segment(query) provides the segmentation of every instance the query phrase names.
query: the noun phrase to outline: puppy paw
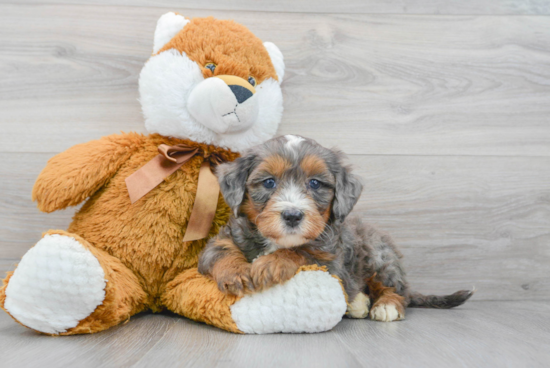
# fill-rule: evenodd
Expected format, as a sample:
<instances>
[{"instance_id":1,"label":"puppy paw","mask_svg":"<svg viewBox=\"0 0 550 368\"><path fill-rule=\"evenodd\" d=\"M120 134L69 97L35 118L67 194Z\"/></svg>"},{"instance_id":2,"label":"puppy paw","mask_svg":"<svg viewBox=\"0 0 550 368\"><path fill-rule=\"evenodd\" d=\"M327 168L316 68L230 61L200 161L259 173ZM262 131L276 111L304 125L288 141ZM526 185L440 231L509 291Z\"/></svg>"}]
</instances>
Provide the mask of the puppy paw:
<instances>
[{"instance_id":1,"label":"puppy paw","mask_svg":"<svg viewBox=\"0 0 550 368\"><path fill-rule=\"evenodd\" d=\"M224 293L239 296L243 296L246 291L255 291L250 272L250 264L246 263L241 263L243 264L234 265L228 268L214 270L214 279L216 282L220 291Z\"/></svg>"},{"instance_id":2,"label":"puppy paw","mask_svg":"<svg viewBox=\"0 0 550 368\"><path fill-rule=\"evenodd\" d=\"M348 317L353 318L362 319L367 317L369 313L370 303L370 298L363 293L359 293L352 302L348 305L347 312Z\"/></svg>"},{"instance_id":3,"label":"puppy paw","mask_svg":"<svg viewBox=\"0 0 550 368\"><path fill-rule=\"evenodd\" d=\"M263 256L256 260L252 265L250 272L255 289L259 291L269 288L274 285L283 283L291 279L298 270L299 266L293 262L281 257L279 257L274 253L269 255Z\"/></svg>"},{"instance_id":4,"label":"puppy paw","mask_svg":"<svg viewBox=\"0 0 550 368\"><path fill-rule=\"evenodd\" d=\"M404 319L405 315L404 311L401 305L397 306L391 303L376 303L373 307L370 312L370 318L377 321L388 322Z\"/></svg>"}]
</instances>

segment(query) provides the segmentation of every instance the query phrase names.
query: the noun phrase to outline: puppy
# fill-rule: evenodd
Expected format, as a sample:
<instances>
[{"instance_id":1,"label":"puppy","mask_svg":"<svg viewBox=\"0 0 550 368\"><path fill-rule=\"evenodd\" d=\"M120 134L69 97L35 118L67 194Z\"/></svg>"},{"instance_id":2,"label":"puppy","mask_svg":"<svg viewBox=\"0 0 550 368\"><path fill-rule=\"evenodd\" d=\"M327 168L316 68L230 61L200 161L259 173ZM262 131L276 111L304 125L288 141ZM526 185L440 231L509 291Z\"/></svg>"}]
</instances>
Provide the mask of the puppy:
<instances>
[{"instance_id":1,"label":"puppy","mask_svg":"<svg viewBox=\"0 0 550 368\"><path fill-rule=\"evenodd\" d=\"M391 238L353 216L348 216L360 197L363 185L343 162L344 155L340 152L324 148L311 139L289 135L273 139L249 150L235 162L219 165L217 172L222 194L234 213L227 226L207 244L199 259L198 272L213 278L222 292L241 296L248 292L259 291L289 280L301 266L311 264L326 265L331 274L337 275L342 281L349 299L348 316L355 318L368 317L371 299L370 317L375 320L390 321L404 319L406 307L451 308L462 304L472 295L473 291L462 291L446 296L428 296L410 292L400 260L401 255Z\"/></svg>"}]
</instances>

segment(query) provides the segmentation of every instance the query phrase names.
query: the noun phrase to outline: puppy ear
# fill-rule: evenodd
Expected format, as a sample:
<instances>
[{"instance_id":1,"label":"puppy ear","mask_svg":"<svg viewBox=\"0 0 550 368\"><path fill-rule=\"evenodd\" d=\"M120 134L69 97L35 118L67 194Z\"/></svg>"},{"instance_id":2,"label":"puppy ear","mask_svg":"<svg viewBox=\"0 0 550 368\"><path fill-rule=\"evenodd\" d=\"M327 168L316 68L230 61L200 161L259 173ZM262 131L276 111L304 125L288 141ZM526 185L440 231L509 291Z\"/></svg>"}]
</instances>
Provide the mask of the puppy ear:
<instances>
[{"instance_id":1,"label":"puppy ear","mask_svg":"<svg viewBox=\"0 0 550 368\"><path fill-rule=\"evenodd\" d=\"M246 182L250 173L255 165L257 156L253 154L249 154L235 160L235 161L219 165L216 169L216 173L220 186L220 190L226 202L232 210L236 217L237 216L239 207L243 201L246 188Z\"/></svg>"},{"instance_id":2,"label":"puppy ear","mask_svg":"<svg viewBox=\"0 0 550 368\"><path fill-rule=\"evenodd\" d=\"M363 188L363 186L358 177L352 174L350 168L340 164L339 169L335 176L336 177L335 194L333 202L332 211L335 221L343 222L347 216L352 210L359 199Z\"/></svg>"}]
</instances>

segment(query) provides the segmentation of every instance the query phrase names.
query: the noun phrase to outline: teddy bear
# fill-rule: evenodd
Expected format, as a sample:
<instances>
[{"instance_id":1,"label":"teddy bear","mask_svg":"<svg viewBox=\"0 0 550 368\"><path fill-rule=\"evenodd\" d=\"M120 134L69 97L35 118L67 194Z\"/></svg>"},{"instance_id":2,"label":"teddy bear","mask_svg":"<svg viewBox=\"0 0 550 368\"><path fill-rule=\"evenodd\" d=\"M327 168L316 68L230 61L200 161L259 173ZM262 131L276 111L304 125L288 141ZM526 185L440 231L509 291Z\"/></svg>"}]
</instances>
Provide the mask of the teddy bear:
<instances>
[{"instance_id":1,"label":"teddy bear","mask_svg":"<svg viewBox=\"0 0 550 368\"><path fill-rule=\"evenodd\" d=\"M51 158L37 179L31 195L40 210L48 213L84 202L73 218L67 230L49 230L24 256L13 272L9 272L0 289L0 307L22 325L48 335L68 335L100 332L128 320L132 316L146 310L157 312L165 310L236 333L318 332L330 329L339 322L346 310L346 296L339 281L318 266L303 267L289 282L258 293L238 297L221 293L214 281L197 272L198 256L207 241L228 221L230 210L221 195L212 171L219 162L235 160L239 151L270 139L275 134L282 115L283 103L280 85L284 75L283 55L273 43L263 42L245 27L232 21L209 18L187 19L173 12L160 16L155 30L153 53L142 69L139 79L140 101L148 134L128 133L116 134L75 146Z\"/></svg>"}]
</instances>

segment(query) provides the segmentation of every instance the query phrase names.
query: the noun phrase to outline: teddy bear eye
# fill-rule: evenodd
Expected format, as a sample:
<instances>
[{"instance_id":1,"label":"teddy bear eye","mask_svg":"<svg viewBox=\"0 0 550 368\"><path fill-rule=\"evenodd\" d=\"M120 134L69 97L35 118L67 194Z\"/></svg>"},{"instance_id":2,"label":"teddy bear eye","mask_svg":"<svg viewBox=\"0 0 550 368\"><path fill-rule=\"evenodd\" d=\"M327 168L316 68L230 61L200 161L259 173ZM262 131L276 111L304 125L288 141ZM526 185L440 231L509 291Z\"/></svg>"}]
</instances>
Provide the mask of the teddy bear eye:
<instances>
[{"instance_id":1,"label":"teddy bear eye","mask_svg":"<svg viewBox=\"0 0 550 368\"><path fill-rule=\"evenodd\" d=\"M248 82L253 86L257 85L256 84L256 81L254 77L250 76L249 75Z\"/></svg>"},{"instance_id":2,"label":"teddy bear eye","mask_svg":"<svg viewBox=\"0 0 550 368\"><path fill-rule=\"evenodd\" d=\"M205 68L209 69L213 74L216 68L216 64L212 63L207 63L205 66Z\"/></svg>"}]
</instances>

